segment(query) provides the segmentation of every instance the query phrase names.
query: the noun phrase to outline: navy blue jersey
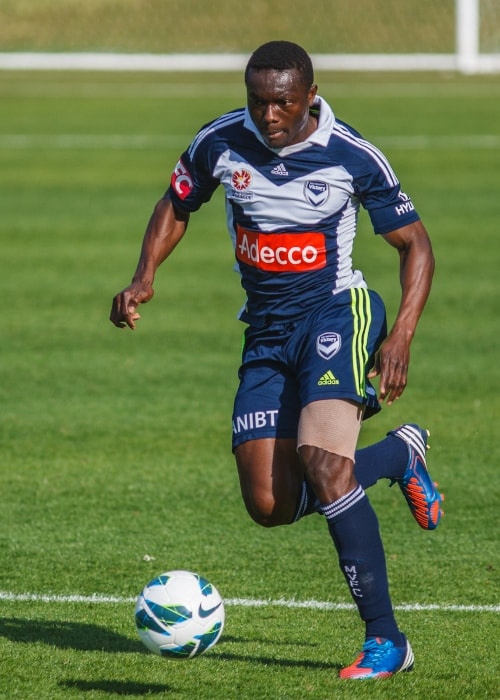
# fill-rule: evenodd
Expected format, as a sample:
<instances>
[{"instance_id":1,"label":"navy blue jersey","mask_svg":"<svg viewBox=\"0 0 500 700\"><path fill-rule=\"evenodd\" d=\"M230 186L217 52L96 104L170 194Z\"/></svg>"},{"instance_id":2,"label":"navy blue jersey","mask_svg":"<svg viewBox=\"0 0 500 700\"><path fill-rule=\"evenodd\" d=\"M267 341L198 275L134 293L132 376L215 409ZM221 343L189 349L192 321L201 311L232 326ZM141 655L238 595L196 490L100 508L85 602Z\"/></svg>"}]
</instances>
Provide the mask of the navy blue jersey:
<instances>
[{"instance_id":1,"label":"navy blue jersey","mask_svg":"<svg viewBox=\"0 0 500 700\"><path fill-rule=\"evenodd\" d=\"M229 112L203 127L181 157L174 171L167 194L179 208L192 212L209 200L218 185L222 185L225 192L227 221L248 302L241 316L244 321L259 326L303 316L323 300L346 289L366 286L362 274L352 268L352 251L360 205L368 211L375 233L385 234L419 219L410 198L401 191L399 182L385 156L351 127L336 119L329 105L320 97L314 107L319 111L318 127L306 141L275 150L266 145L245 108Z\"/></svg>"}]
</instances>

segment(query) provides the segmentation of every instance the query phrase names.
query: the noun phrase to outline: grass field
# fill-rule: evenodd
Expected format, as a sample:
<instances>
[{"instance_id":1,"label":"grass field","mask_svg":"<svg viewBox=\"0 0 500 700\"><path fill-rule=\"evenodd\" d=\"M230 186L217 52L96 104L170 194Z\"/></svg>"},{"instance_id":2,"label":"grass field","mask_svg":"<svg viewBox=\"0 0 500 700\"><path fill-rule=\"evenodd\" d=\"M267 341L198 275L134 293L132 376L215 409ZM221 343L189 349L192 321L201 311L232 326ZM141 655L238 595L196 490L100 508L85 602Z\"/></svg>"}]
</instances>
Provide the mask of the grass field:
<instances>
[{"instance_id":1,"label":"grass field","mask_svg":"<svg viewBox=\"0 0 500 700\"><path fill-rule=\"evenodd\" d=\"M446 517L436 533L418 529L398 491L380 484L370 490L386 547L393 600L416 655L416 670L383 683L341 684L336 672L356 655L363 633L337 566L324 521L317 515L288 528L262 530L244 514L230 448L230 418L242 328L235 317L242 300L225 226L220 195L192 220L189 234L159 273L155 295L135 333L115 329L108 320L111 297L130 281L147 219L179 155L199 125L245 99L237 76L0 73L0 166L2 297L0 553L0 697L30 699L141 697L217 700L329 700L333 698L446 699L499 698L498 637L499 591L498 522L499 330L498 326L500 81L494 77L339 75L318 75L321 93L332 101L337 113L385 150L432 234L437 262L434 290L414 343L410 385L400 402L363 427L362 444L369 444L402 420L418 420L431 429L430 467L446 494ZM133 600L150 577L171 568L195 569L214 582L227 602L225 632L219 644L199 660L169 663L148 653L137 640L133 622ZM372 234L364 216L355 257L371 285L382 293L393 318L399 295L396 255Z\"/></svg>"}]
</instances>

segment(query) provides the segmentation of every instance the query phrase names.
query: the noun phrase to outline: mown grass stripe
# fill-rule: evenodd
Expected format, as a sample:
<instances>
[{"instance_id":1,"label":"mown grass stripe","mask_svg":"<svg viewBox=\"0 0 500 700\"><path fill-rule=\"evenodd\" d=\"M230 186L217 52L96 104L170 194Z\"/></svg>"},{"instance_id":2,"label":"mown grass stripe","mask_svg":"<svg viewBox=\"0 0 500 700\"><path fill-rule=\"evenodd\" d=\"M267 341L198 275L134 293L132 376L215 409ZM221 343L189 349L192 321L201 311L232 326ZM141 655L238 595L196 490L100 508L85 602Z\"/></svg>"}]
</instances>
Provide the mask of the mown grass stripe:
<instances>
[{"instance_id":1,"label":"mown grass stripe","mask_svg":"<svg viewBox=\"0 0 500 700\"><path fill-rule=\"evenodd\" d=\"M0 134L0 148L17 150L41 148L62 149L92 149L109 148L126 150L175 147L187 145L193 137L193 133L167 135L143 134L27 134L20 133L13 134ZM412 135L374 136L371 140L379 146L396 150L493 150L500 149L500 134L463 134L461 135Z\"/></svg>"}]
</instances>

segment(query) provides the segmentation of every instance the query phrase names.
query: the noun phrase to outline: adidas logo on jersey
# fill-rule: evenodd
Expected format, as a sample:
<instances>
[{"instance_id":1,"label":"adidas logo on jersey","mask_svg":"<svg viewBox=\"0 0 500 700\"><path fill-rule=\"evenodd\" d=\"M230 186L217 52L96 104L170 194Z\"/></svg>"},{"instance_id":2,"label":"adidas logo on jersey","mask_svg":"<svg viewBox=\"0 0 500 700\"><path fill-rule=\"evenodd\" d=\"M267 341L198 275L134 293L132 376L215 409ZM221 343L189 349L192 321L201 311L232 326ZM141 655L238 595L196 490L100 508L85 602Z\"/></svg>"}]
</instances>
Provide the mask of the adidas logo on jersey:
<instances>
[{"instance_id":1,"label":"adidas logo on jersey","mask_svg":"<svg viewBox=\"0 0 500 700\"><path fill-rule=\"evenodd\" d=\"M318 384L318 386L333 385L337 385L340 383L331 370L329 370L319 379Z\"/></svg>"},{"instance_id":2,"label":"adidas logo on jersey","mask_svg":"<svg viewBox=\"0 0 500 700\"><path fill-rule=\"evenodd\" d=\"M271 170L271 174L276 175L284 176L288 176L289 174L284 164L282 162Z\"/></svg>"}]
</instances>

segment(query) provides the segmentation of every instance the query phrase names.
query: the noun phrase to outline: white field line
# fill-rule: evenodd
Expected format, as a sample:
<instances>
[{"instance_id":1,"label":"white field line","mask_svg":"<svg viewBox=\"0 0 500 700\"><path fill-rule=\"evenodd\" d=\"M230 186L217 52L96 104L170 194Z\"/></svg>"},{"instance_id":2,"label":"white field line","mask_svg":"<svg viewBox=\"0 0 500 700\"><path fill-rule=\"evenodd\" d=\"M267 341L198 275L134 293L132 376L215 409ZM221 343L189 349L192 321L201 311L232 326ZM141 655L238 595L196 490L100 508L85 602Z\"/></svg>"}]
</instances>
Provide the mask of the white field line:
<instances>
[{"instance_id":1,"label":"white field line","mask_svg":"<svg viewBox=\"0 0 500 700\"><path fill-rule=\"evenodd\" d=\"M99 594L93 594L89 596L77 595L61 595L26 593L17 593L0 591L0 600L14 602L72 603L115 604L134 604L136 599L132 597L108 596ZM338 610L348 610L355 609L354 604L312 600L300 601L293 599L260 599L228 598L223 600L226 606L245 607L283 607L291 609L307 609L333 611ZM496 613L500 612L500 605L471 605L402 603L393 607L397 610L411 612L424 612L428 611L447 612L477 612Z\"/></svg>"},{"instance_id":2,"label":"white field line","mask_svg":"<svg viewBox=\"0 0 500 700\"><path fill-rule=\"evenodd\" d=\"M242 71L248 60L248 54L129 54L86 52L76 53L0 52L0 68L12 70L92 70L133 71ZM347 54L329 55L313 54L312 59L317 70L427 70L452 71L457 69L458 63L456 54L366 55Z\"/></svg>"},{"instance_id":3,"label":"white field line","mask_svg":"<svg viewBox=\"0 0 500 700\"><path fill-rule=\"evenodd\" d=\"M0 57L0 68L11 70L89 70L134 71L241 71L245 67L249 54L188 54L131 54L84 52L73 53L29 52L1 52ZM453 71L462 69L460 58L457 54L431 53L397 54L311 54L316 70L375 71ZM464 72L477 73L494 73L500 71L500 54L487 54L481 53L475 57L473 66L468 66Z\"/></svg>"},{"instance_id":4,"label":"white field line","mask_svg":"<svg viewBox=\"0 0 500 700\"><path fill-rule=\"evenodd\" d=\"M187 146L194 134L157 135L149 134L11 134L0 134L0 148L5 150L42 149L58 150L73 149L102 149L125 150L171 148ZM375 136L369 139L381 147L403 150L445 150L449 149L474 150L492 150L500 148L500 134L469 134L467 135L453 135L441 136L437 135L383 136Z\"/></svg>"}]
</instances>

